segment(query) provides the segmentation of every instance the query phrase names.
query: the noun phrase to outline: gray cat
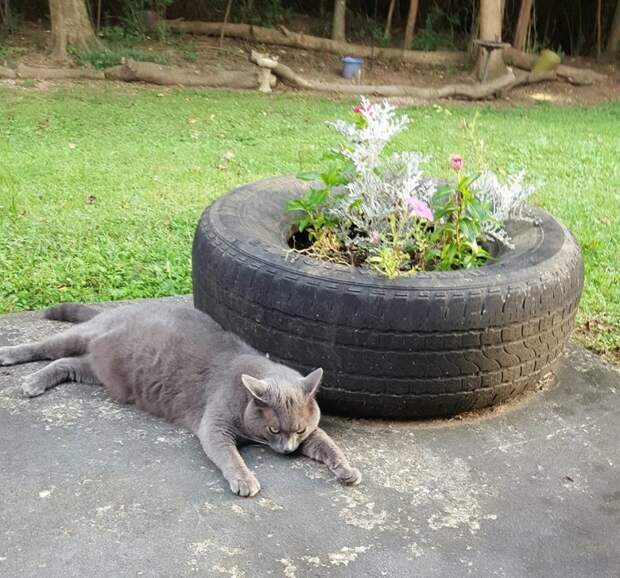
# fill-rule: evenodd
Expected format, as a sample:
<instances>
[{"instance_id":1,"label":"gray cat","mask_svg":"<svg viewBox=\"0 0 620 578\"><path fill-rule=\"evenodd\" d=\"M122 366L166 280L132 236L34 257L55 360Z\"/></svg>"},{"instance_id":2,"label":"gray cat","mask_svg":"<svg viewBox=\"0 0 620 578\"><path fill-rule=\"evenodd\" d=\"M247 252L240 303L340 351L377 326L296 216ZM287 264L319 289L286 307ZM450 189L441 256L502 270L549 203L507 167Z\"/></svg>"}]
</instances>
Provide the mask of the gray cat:
<instances>
[{"instance_id":1,"label":"gray cat","mask_svg":"<svg viewBox=\"0 0 620 578\"><path fill-rule=\"evenodd\" d=\"M298 449L302 454L326 464L343 484L358 484L361 479L360 471L351 467L343 453L325 432L318 427L320 412L315 398L322 376L321 368L304 377L296 371L271 361L231 333L225 331L207 315L193 308L164 304L144 304L120 307L103 312L79 304L64 304L47 310L44 314L46 318L79 324L60 334L36 343L0 348L0 366L45 359L56 360L25 378L22 388L25 395L34 397L67 380L103 385L114 399L124 403L134 403L143 410L189 428L198 437L207 456L222 472L233 492L242 496L254 496L260 491L260 484L238 452L237 445L254 442L271 446L278 453L291 453Z\"/></svg>"}]
</instances>

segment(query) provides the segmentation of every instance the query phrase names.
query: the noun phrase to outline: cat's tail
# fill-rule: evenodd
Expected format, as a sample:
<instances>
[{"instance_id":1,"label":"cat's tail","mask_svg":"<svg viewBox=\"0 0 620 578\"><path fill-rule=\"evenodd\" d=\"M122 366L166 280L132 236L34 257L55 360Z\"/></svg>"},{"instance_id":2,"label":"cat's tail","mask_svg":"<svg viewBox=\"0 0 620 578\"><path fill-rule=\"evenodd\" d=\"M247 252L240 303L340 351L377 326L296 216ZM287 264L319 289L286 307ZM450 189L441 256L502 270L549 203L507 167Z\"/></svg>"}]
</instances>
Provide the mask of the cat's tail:
<instances>
[{"instance_id":1,"label":"cat's tail","mask_svg":"<svg viewBox=\"0 0 620 578\"><path fill-rule=\"evenodd\" d=\"M100 311L92 307L75 303L66 303L51 307L44 311L43 316L48 319L76 323L82 323L91 319L100 313Z\"/></svg>"}]
</instances>

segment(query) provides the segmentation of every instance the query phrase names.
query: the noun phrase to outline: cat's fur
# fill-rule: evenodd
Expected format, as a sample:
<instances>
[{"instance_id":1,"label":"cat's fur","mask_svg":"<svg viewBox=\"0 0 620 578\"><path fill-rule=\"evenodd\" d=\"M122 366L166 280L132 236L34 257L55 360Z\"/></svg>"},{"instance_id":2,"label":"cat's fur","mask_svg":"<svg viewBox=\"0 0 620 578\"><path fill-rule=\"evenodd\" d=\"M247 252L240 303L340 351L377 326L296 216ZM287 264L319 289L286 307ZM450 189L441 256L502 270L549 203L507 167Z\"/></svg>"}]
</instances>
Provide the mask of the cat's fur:
<instances>
[{"instance_id":1,"label":"cat's fur","mask_svg":"<svg viewBox=\"0 0 620 578\"><path fill-rule=\"evenodd\" d=\"M166 304L144 304L120 307L102 312L84 305L64 304L45 311L46 318L79 323L62 333L37 343L0 348L0 366L46 359L55 361L24 379L22 389L25 395L34 397L63 382L70 380L104 386L112 397L121 402L132 403L150 413L186 427L197 435L207 456L219 467L234 493L251 497L260 491L260 484L238 452L237 445L255 442L268 445L279 453L289 453L299 449L301 453L326 464L341 482L355 485L361 478L359 471L351 467L343 453L318 425L320 413L315 397L323 372L318 369L304 377L296 371L271 361L231 333L225 331L207 315L193 308Z\"/></svg>"}]
</instances>

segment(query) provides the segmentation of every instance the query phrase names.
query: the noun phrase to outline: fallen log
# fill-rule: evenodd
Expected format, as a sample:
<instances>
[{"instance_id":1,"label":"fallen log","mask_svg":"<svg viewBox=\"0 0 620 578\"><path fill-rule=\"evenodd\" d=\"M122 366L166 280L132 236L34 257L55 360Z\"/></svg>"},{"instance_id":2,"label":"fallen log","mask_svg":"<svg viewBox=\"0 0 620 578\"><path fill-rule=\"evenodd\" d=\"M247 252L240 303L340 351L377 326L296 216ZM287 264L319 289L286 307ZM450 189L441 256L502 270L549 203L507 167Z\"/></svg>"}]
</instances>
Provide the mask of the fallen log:
<instances>
[{"instance_id":1,"label":"fallen log","mask_svg":"<svg viewBox=\"0 0 620 578\"><path fill-rule=\"evenodd\" d=\"M609 80L607 76L590 70L560 64L556 70L557 75L571 83L577 85L589 85ZM531 70L538 56L519 51L513 48L506 48L503 53L505 62L522 69Z\"/></svg>"},{"instance_id":2,"label":"fallen log","mask_svg":"<svg viewBox=\"0 0 620 578\"><path fill-rule=\"evenodd\" d=\"M129 59L122 64L105 70L105 79L129 82L140 81L160 85L204 86L233 88L256 89L261 85L260 78L260 71L256 70L244 71L226 71L206 72L198 70L188 70L176 67L146 62L140 62Z\"/></svg>"},{"instance_id":3,"label":"fallen log","mask_svg":"<svg viewBox=\"0 0 620 578\"><path fill-rule=\"evenodd\" d=\"M105 78L103 71L94 70L83 68L54 68L38 66L31 66L21 63L16 68L17 77L24 79L43 80L104 80Z\"/></svg>"},{"instance_id":4,"label":"fallen log","mask_svg":"<svg viewBox=\"0 0 620 578\"><path fill-rule=\"evenodd\" d=\"M333 53L342 56L346 55L371 59L394 60L416 64L434 66L465 66L468 60L468 56L466 52L444 51L418 51L376 47L339 42L326 38L313 36L291 31L282 26L278 29L268 28L246 24L192 21L165 20L167 27L176 32L219 36L223 33L227 36L260 43L293 47Z\"/></svg>"},{"instance_id":5,"label":"fallen log","mask_svg":"<svg viewBox=\"0 0 620 578\"><path fill-rule=\"evenodd\" d=\"M253 50L249 59L262 68L268 68L276 76L285 83L296 88L322 92L335 92L345 94L365 95L386 97L405 96L428 100L451 98L460 98L474 100L483 99L504 91L520 84L524 84L532 81L537 82L550 79L551 75L527 75L518 77L509 69L508 73L492 81L480 84L457 83L439 87L422 88L409 85L364 85L316 81L307 79L294 72L291 68L274 59Z\"/></svg>"},{"instance_id":6,"label":"fallen log","mask_svg":"<svg viewBox=\"0 0 620 578\"><path fill-rule=\"evenodd\" d=\"M8 67L0 66L0 78L3 79L13 79L17 77L16 71Z\"/></svg>"},{"instance_id":7,"label":"fallen log","mask_svg":"<svg viewBox=\"0 0 620 578\"><path fill-rule=\"evenodd\" d=\"M548 81L553 81L557 80L557 76L556 71L538 71L526 72L519 70L513 70L515 77L513 82L500 91L501 96L505 97L510 91L518 86L543 82Z\"/></svg>"}]
</instances>

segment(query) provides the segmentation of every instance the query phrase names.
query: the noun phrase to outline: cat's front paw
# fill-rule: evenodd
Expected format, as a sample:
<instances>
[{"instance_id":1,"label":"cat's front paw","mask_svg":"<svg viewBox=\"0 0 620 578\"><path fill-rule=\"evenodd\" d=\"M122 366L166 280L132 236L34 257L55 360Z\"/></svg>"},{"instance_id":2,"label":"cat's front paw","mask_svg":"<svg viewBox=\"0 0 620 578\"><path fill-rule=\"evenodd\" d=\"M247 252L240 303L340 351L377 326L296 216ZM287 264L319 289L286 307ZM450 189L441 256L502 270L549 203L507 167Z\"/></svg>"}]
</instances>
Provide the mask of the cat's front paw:
<instances>
[{"instance_id":1,"label":"cat's front paw","mask_svg":"<svg viewBox=\"0 0 620 578\"><path fill-rule=\"evenodd\" d=\"M13 365L17 363L17 359L14 351L14 347L8 346L0 347L0 366L6 366Z\"/></svg>"},{"instance_id":2,"label":"cat's front paw","mask_svg":"<svg viewBox=\"0 0 620 578\"><path fill-rule=\"evenodd\" d=\"M229 484L232 492L243 497L252 497L259 493L261 487L259 481L252 473L229 480Z\"/></svg>"},{"instance_id":3,"label":"cat's front paw","mask_svg":"<svg viewBox=\"0 0 620 578\"><path fill-rule=\"evenodd\" d=\"M345 485L357 485L361 482L362 478L360 471L356 468L348 467L350 468L344 468L337 473L337 477L338 481Z\"/></svg>"},{"instance_id":4,"label":"cat's front paw","mask_svg":"<svg viewBox=\"0 0 620 578\"><path fill-rule=\"evenodd\" d=\"M31 375L24 378L22 382L21 389L24 396L29 397L35 397L40 395L45 392L45 387L41 384L39 380L32 375Z\"/></svg>"}]
</instances>

